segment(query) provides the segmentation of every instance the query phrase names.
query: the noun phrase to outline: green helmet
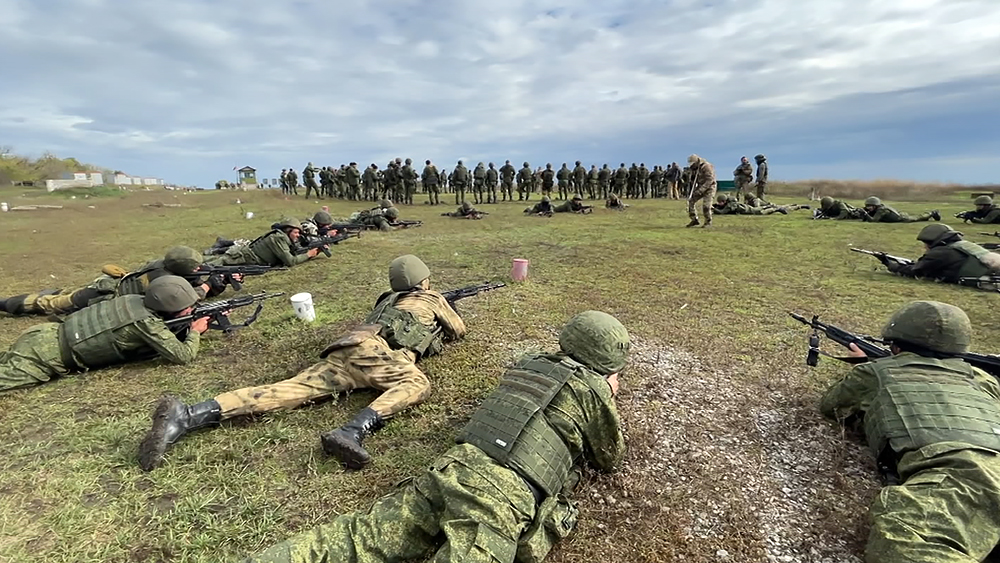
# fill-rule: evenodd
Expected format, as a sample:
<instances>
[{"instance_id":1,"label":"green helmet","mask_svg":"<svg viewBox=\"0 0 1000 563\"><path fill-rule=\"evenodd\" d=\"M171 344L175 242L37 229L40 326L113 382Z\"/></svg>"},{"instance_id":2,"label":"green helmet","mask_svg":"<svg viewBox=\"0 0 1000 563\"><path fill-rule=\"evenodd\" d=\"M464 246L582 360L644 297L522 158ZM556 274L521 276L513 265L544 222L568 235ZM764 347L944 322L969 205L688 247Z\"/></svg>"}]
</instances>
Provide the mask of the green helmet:
<instances>
[{"instance_id":1,"label":"green helmet","mask_svg":"<svg viewBox=\"0 0 1000 563\"><path fill-rule=\"evenodd\" d=\"M333 223L333 219L330 213L321 210L317 212L313 217L313 222L319 225L329 225Z\"/></svg>"},{"instance_id":2,"label":"green helmet","mask_svg":"<svg viewBox=\"0 0 1000 563\"><path fill-rule=\"evenodd\" d=\"M389 278L391 289L397 292L408 291L430 277L430 270L423 261L414 255L405 255L396 258L390 263L389 270Z\"/></svg>"},{"instance_id":3,"label":"green helmet","mask_svg":"<svg viewBox=\"0 0 1000 563\"><path fill-rule=\"evenodd\" d=\"M882 330L882 338L887 341L903 341L937 352L952 354L964 353L968 351L971 341L971 323L965 312L956 306L936 301L915 301L905 305L894 313Z\"/></svg>"},{"instance_id":4,"label":"green helmet","mask_svg":"<svg viewBox=\"0 0 1000 563\"><path fill-rule=\"evenodd\" d=\"M301 226L299 222L293 218L285 217L278 222L273 225L272 224L272 228L280 230L287 229L301 229Z\"/></svg>"},{"instance_id":5,"label":"green helmet","mask_svg":"<svg viewBox=\"0 0 1000 563\"><path fill-rule=\"evenodd\" d=\"M471 203L467 201L463 201L461 205L461 208L466 211L468 211L472 209L472 205Z\"/></svg>"},{"instance_id":6,"label":"green helmet","mask_svg":"<svg viewBox=\"0 0 1000 563\"><path fill-rule=\"evenodd\" d=\"M146 290L143 302L146 307L155 311L171 313L175 313L193 305L197 302L198 297L190 283L180 277L171 275L166 275L157 278L150 283Z\"/></svg>"},{"instance_id":7,"label":"green helmet","mask_svg":"<svg viewBox=\"0 0 1000 563\"><path fill-rule=\"evenodd\" d=\"M388 199L383 198L379 203L379 207L386 209L392 207L392 202Z\"/></svg>"},{"instance_id":8,"label":"green helmet","mask_svg":"<svg viewBox=\"0 0 1000 563\"><path fill-rule=\"evenodd\" d=\"M573 201L582 201L582 199L583 199L581 194L577 193L578 194L574 194L572 198Z\"/></svg>"},{"instance_id":9,"label":"green helmet","mask_svg":"<svg viewBox=\"0 0 1000 563\"><path fill-rule=\"evenodd\" d=\"M961 236L960 232L956 231L948 225L940 223L934 223L926 226L921 230L916 238L920 241L931 245L953 234Z\"/></svg>"},{"instance_id":10,"label":"green helmet","mask_svg":"<svg viewBox=\"0 0 1000 563\"><path fill-rule=\"evenodd\" d=\"M399 216L399 210L394 207L390 207L383 212L383 216L391 220L396 220Z\"/></svg>"},{"instance_id":11,"label":"green helmet","mask_svg":"<svg viewBox=\"0 0 1000 563\"><path fill-rule=\"evenodd\" d=\"M203 262L203 256L198 251L186 246L177 246L168 250L163 259L163 265L165 269L172 273L180 276L192 274Z\"/></svg>"},{"instance_id":12,"label":"green helmet","mask_svg":"<svg viewBox=\"0 0 1000 563\"><path fill-rule=\"evenodd\" d=\"M603 312L591 310L576 314L563 328L559 337L559 343L562 351L602 375L608 375L619 371L624 368L630 345L630 340L627 330L615 317Z\"/></svg>"},{"instance_id":13,"label":"green helmet","mask_svg":"<svg viewBox=\"0 0 1000 563\"><path fill-rule=\"evenodd\" d=\"M761 162L765 160L766 160L766 156L762 154L756 154L754 158L756 162L760 163Z\"/></svg>"},{"instance_id":14,"label":"green helmet","mask_svg":"<svg viewBox=\"0 0 1000 563\"><path fill-rule=\"evenodd\" d=\"M993 201L991 197L987 195L981 195L974 200L974 204L977 206L984 205L992 205Z\"/></svg>"},{"instance_id":15,"label":"green helmet","mask_svg":"<svg viewBox=\"0 0 1000 563\"><path fill-rule=\"evenodd\" d=\"M881 206L882 204L880 198L873 196L866 198L864 205L867 206Z\"/></svg>"},{"instance_id":16,"label":"green helmet","mask_svg":"<svg viewBox=\"0 0 1000 563\"><path fill-rule=\"evenodd\" d=\"M524 162L523 165L523 167L530 167L529 163L528 162Z\"/></svg>"},{"instance_id":17,"label":"green helmet","mask_svg":"<svg viewBox=\"0 0 1000 563\"><path fill-rule=\"evenodd\" d=\"M827 196L823 196L820 201L820 205L821 209L826 209L833 205L834 201L833 197Z\"/></svg>"},{"instance_id":18,"label":"green helmet","mask_svg":"<svg viewBox=\"0 0 1000 563\"><path fill-rule=\"evenodd\" d=\"M549 196L543 196L541 200L543 202L550 202L550 200Z\"/></svg>"},{"instance_id":19,"label":"green helmet","mask_svg":"<svg viewBox=\"0 0 1000 563\"><path fill-rule=\"evenodd\" d=\"M717 201L718 203L722 203L728 200L729 196L726 194L718 194L717 197Z\"/></svg>"}]
</instances>

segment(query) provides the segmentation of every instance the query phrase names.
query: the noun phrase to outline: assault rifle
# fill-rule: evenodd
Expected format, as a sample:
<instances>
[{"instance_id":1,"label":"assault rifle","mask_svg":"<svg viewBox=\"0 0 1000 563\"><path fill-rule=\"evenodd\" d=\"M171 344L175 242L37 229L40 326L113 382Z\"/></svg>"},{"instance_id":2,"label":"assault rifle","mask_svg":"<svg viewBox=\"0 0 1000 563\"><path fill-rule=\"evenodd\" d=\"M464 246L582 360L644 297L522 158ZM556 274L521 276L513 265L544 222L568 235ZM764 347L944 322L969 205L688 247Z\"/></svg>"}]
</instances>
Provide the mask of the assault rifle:
<instances>
[{"instance_id":1,"label":"assault rifle","mask_svg":"<svg viewBox=\"0 0 1000 563\"><path fill-rule=\"evenodd\" d=\"M221 266L214 266L206 264L202 264L190 277L199 277L206 274L210 276L219 276L222 280L223 284L231 287L235 291L240 291L242 288L242 280L235 279L235 275L242 277L249 276L262 275L269 272L287 270L288 268L284 267L253 265Z\"/></svg>"},{"instance_id":2,"label":"assault rifle","mask_svg":"<svg viewBox=\"0 0 1000 563\"><path fill-rule=\"evenodd\" d=\"M960 212L953 215L957 218L962 219L966 221L970 220L976 217L976 210L971 210L969 211Z\"/></svg>"},{"instance_id":3,"label":"assault rifle","mask_svg":"<svg viewBox=\"0 0 1000 563\"><path fill-rule=\"evenodd\" d=\"M815 314L810 320L793 312L788 312L792 318L814 329L809 337L809 350L807 355L806 364L812 368L818 364L819 356L823 355L849 363L863 363L877 358L888 357L892 354L889 348L879 345L887 343L872 336L855 334L841 328L821 322ZM995 376L1000 377L1000 356L971 353L962 353L952 355L966 362ZM855 344L861 351L865 353L866 357L840 357L829 354L820 350L820 332L824 333L826 337L843 346L849 348L851 344Z\"/></svg>"},{"instance_id":4,"label":"assault rifle","mask_svg":"<svg viewBox=\"0 0 1000 563\"><path fill-rule=\"evenodd\" d=\"M876 257L879 261L887 266L890 261L905 265L914 264L913 260L907 258L890 255L884 252L867 250L858 248L850 248L851 251L857 252Z\"/></svg>"},{"instance_id":5,"label":"assault rifle","mask_svg":"<svg viewBox=\"0 0 1000 563\"><path fill-rule=\"evenodd\" d=\"M261 292L254 294L240 296L229 299L200 304L196 305L191 313L187 315L166 320L165 322L175 333L187 330L192 322L200 318L210 317L209 330L221 330L228 335L239 329L250 325L257 319L263 307L262 301L282 296L283 292L275 293ZM257 303L256 311L241 323L235 325L229 320L228 313L234 309L251 305Z\"/></svg>"},{"instance_id":6,"label":"assault rifle","mask_svg":"<svg viewBox=\"0 0 1000 563\"><path fill-rule=\"evenodd\" d=\"M370 228L370 226L363 223L334 223L329 227L339 232L359 232Z\"/></svg>"},{"instance_id":7,"label":"assault rifle","mask_svg":"<svg viewBox=\"0 0 1000 563\"><path fill-rule=\"evenodd\" d=\"M352 232L347 231L343 232L339 232L335 235L331 236L307 236L303 237L298 247L295 248L294 254L299 255L307 253L311 249L318 249L324 253L327 257L333 257L329 249L329 245L335 245L349 238L355 237L360 238L360 231Z\"/></svg>"},{"instance_id":8,"label":"assault rifle","mask_svg":"<svg viewBox=\"0 0 1000 563\"><path fill-rule=\"evenodd\" d=\"M507 286L502 282L483 282L483 283L468 286L444 292L442 292L442 296L450 303L455 303L456 301L477 295L482 292L498 289Z\"/></svg>"},{"instance_id":9,"label":"assault rifle","mask_svg":"<svg viewBox=\"0 0 1000 563\"><path fill-rule=\"evenodd\" d=\"M958 282L960 285L974 287L981 289L994 289L1000 293L1000 275L990 275L992 276L974 277L961 277Z\"/></svg>"},{"instance_id":10,"label":"assault rifle","mask_svg":"<svg viewBox=\"0 0 1000 563\"><path fill-rule=\"evenodd\" d=\"M416 227L422 226L422 221L410 221L398 220L400 221L390 222L389 225L393 227L403 228Z\"/></svg>"},{"instance_id":11,"label":"assault rifle","mask_svg":"<svg viewBox=\"0 0 1000 563\"><path fill-rule=\"evenodd\" d=\"M982 232L979 233L980 235L997 237L1000 238L1000 231L995 231L994 233Z\"/></svg>"}]
</instances>

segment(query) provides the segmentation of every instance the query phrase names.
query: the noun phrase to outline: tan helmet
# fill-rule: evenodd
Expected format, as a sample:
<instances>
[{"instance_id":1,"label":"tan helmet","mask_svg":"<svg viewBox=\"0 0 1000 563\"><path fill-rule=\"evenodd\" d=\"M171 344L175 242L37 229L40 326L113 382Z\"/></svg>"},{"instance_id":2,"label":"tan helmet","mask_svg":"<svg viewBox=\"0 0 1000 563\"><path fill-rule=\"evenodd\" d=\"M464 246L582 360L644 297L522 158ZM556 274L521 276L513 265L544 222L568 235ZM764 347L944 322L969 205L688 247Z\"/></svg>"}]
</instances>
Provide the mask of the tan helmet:
<instances>
[{"instance_id":1,"label":"tan helmet","mask_svg":"<svg viewBox=\"0 0 1000 563\"><path fill-rule=\"evenodd\" d=\"M408 291L430 277L430 270L422 260L412 254L398 257L391 262L389 268L389 278L391 289L397 292Z\"/></svg>"},{"instance_id":2,"label":"tan helmet","mask_svg":"<svg viewBox=\"0 0 1000 563\"><path fill-rule=\"evenodd\" d=\"M175 313L193 305L198 301L198 296L189 282L179 276L165 275L157 278L150 283L146 290L143 300L144 305L148 308L158 312Z\"/></svg>"},{"instance_id":3,"label":"tan helmet","mask_svg":"<svg viewBox=\"0 0 1000 563\"><path fill-rule=\"evenodd\" d=\"M203 262L203 258L202 254L192 248L185 246L175 246L167 251L163 260L163 267L170 272L179 276L189 275L195 272Z\"/></svg>"}]
</instances>

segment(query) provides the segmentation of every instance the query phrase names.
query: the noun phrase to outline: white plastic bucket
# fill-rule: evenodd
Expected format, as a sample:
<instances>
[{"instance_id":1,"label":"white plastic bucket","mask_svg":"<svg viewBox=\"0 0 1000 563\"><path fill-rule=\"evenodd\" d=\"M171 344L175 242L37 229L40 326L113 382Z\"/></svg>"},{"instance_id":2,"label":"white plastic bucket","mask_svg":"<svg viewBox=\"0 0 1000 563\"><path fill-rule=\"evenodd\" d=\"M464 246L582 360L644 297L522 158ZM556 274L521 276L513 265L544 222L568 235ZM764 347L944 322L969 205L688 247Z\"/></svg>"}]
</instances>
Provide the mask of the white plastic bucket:
<instances>
[{"instance_id":1,"label":"white plastic bucket","mask_svg":"<svg viewBox=\"0 0 1000 563\"><path fill-rule=\"evenodd\" d=\"M245 216L247 220L251 219L254 217L254 213L252 212L246 212Z\"/></svg>"},{"instance_id":2,"label":"white plastic bucket","mask_svg":"<svg viewBox=\"0 0 1000 563\"><path fill-rule=\"evenodd\" d=\"M1 204L0 202L0 211L5 212L9 211L9 208L7 203L6 202L2 202Z\"/></svg>"},{"instance_id":3,"label":"white plastic bucket","mask_svg":"<svg viewBox=\"0 0 1000 563\"><path fill-rule=\"evenodd\" d=\"M527 279L528 273L529 260L523 259L513 259L511 274L512 281L523 281Z\"/></svg>"},{"instance_id":4,"label":"white plastic bucket","mask_svg":"<svg viewBox=\"0 0 1000 563\"><path fill-rule=\"evenodd\" d=\"M290 299L292 306L297 318L310 322L314 321L316 316L311 295L310 293L299 293L292 296Z\"/></svg>"}]
</instances>

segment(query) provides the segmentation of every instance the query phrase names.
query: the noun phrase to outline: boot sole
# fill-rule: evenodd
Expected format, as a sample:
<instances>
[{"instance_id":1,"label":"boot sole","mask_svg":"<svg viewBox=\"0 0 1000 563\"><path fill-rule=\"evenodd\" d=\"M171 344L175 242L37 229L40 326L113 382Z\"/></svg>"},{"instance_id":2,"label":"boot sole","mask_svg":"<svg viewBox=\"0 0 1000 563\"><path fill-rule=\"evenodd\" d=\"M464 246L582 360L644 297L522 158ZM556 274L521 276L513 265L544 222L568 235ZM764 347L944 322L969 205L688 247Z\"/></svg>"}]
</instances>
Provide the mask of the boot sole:
<instances>
[{"instance_id":1,"label":"boot sole","mask_svg":"<svg viewBox=\"0 0 1000 563\"><path fill-rule=\"evenodd\" d=\"M332 432L321 435L321 441L323 449L327 454L339 460L347 469L356 470L362 469L371 462L371 456L365 449L355 442L340 435L335 432Z\"/></svg>"},{"instance_id":2,"label":"boot sole","mask_svg":"<svg viewBox=\"0 0 1000 563\"><path fill-rule=\"evenodd\" d=\"M178 399L174 397L165 397L159 401L153 415L153 425L144 438L139 447L139 464L141 469L148 472L161 465L167 446L164 426L168 413L173 405Z\"/></svg>"}]
</instances>

